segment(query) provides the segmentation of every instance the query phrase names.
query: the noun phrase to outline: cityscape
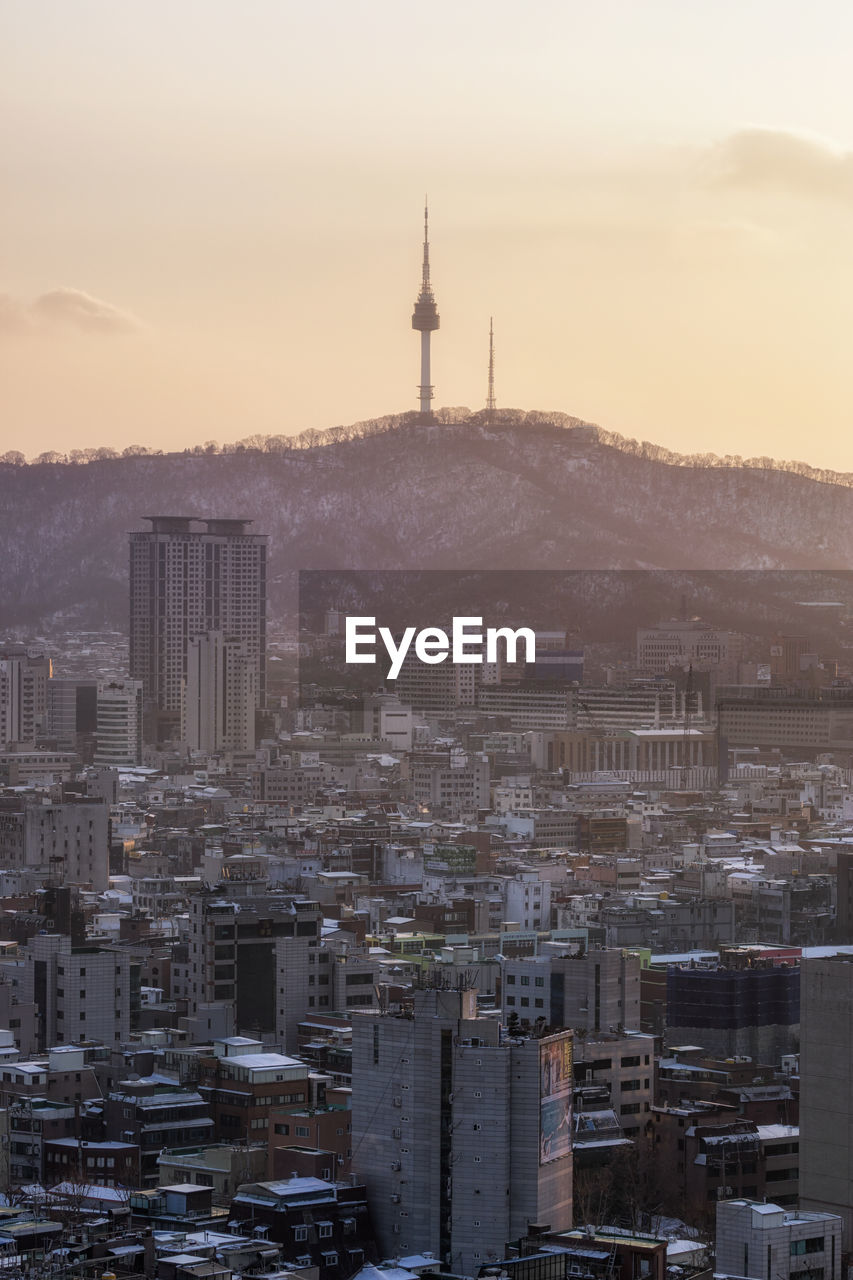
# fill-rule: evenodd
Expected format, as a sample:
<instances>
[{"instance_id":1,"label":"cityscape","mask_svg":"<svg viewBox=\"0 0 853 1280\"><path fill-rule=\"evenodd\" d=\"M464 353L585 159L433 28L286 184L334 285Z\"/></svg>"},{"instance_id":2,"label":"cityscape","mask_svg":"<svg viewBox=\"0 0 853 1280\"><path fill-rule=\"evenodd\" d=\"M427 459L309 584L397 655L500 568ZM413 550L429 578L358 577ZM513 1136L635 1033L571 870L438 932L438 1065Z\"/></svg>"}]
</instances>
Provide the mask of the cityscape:
<instances>
[{"instance_id":1,"label":"cityscape","mask_svg":"<svg viewBox=\"0 0 853 1280\"><path fill-rule=\"evenodd\" d=\"M835 0L685 6L681 0L446 3L189 0L6 0L0 66L4 110L0 361L0 1280L853 1280L853 488L849 361L853 131L849 81L853 10Z\"/></svg>"},{"instance_id":2,"label":"cityscape","mask_svg":"<svg viewBox=\"0 0 853 1280\"><path fill-rule=\"evenodd\" d=\"M566 1277L753 1275L750 1255L787 1276L840 1277L853 1221L847 1153L853 1090L845 1048L853 1028L853 575L786 573L733 573L311 573L301 576L297 627L268 618L268 537L247 519L141 515L126 540L128 629L41 637L19 626L0 652L0 1052L0 1179L5 1190L0 1236L10 1266L77 1274L304 1276L306 1280L514 1273ZM451 617L459 599L506 624L533 623L536 643L473 665L423 662L411 647L390 680L383 667L346 664L346 618L369 610L394 619L416 599L412 619ZM698 598L728 622L692 612ZM668 597L670 616L643 616Z\"/></svg>"}]
</instances>

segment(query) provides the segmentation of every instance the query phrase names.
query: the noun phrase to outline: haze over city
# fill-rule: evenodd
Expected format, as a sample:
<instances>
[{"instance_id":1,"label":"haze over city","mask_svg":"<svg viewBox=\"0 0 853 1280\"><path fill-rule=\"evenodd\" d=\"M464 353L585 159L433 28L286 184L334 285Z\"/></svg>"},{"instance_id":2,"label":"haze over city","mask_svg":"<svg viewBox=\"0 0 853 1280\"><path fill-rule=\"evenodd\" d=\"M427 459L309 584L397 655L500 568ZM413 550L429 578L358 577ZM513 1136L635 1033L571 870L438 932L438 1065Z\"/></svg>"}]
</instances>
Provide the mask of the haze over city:
<instances>
[{"instance_id":1,"label":"haze over city","mask_svg":"<svg viewBox=\"0 0 853 1280\"><path fill-rule=\"evenodd\" d=\"M847 83L853 12L836 2L685 5L676 0L565 2L434 4L255 3L6 0L0 69L5 134L0 303L1 448L26 452L138 443L161 449L332 425L417 407L417 341L409 322L420 270L423 191L430 196L433 277L442 323L433 345L435 405L483 406L490 316L495 315L498 405L563 411L678 450L803 458L814 465L853 470L848 349L853 279L848 228L853 191L853 109Z\"/></svg>"}]
</instances>

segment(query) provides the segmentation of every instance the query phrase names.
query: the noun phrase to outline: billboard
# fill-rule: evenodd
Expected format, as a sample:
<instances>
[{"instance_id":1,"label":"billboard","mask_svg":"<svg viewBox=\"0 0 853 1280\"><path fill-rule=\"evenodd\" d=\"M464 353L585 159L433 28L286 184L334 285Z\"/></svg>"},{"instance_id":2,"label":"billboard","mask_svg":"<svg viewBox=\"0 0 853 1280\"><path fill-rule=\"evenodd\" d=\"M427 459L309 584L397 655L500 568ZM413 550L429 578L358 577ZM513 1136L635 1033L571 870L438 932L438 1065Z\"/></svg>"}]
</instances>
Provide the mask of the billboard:
<instances>
[{"instance_id":1,"label":"billboard","mask_svg":"<svg viewBox=\"0 0 853 1280\"><path fill-rule=\"evenodd\" d=\"M539 1163L546 1164L568 1154L571 1150L573 1070L571 1036L566 1035L540 1042L539 1051L540 1106Z\"/></svg>"}]
</instances>

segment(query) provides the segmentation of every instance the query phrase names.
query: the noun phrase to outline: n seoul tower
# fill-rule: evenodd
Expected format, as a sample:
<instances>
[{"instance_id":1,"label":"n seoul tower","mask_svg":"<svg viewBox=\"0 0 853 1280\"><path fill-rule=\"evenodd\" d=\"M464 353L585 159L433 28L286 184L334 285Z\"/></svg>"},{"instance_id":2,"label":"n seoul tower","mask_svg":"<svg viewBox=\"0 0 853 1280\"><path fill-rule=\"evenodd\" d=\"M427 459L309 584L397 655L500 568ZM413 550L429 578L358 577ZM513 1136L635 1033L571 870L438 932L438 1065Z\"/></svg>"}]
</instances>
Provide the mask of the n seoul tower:
<instances>
[{"instance_id":1,"label":"n seoul tower","mask_svg":"<svg viewBox=\"0 0 853 1280\"><path fill-rule=\"evenodd\" d=\"M432 411L431 404L434 392L431 382L430 354L430 333L439 328L440 323L430 279L428 227L428 205L424 205L424 237L422 278L421 289L415 304L412 319L412 328L421 333L421 377L419 389L420 411L422 415L431 416Z\"/></svg>"}]
</instances>

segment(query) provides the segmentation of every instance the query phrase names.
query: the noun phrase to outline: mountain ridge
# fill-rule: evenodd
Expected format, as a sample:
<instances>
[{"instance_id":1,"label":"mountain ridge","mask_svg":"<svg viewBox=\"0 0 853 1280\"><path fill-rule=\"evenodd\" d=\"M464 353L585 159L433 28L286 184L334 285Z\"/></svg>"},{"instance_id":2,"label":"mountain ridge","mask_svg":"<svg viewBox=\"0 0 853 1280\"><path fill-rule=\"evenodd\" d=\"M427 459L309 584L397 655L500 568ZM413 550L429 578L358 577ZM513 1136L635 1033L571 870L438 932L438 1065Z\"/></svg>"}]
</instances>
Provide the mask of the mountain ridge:
<instances>
[{"instance_id":1,"label":"mountain ridge","mask_svg":"<svg viewBox=\"0 0 853 1280\"><path fill-rule=\"evenodd\" d=\"M71 462L43 461L23 465L0 461L0 626L8 627L65 616L76 625L125 623L127 530L142 527L142 513L164 511L251 518L256 531L270 534L270 604L274 616L285 608L287 582L299 568L844 569L853 562L853 477L833 480L800 464L776 467L673 462L654 446L610 440L607 432L566 415L504 414L495 422L452 409L426 424L415 415L398 415L350 428L311 433L302 444L273 447L257 436L222 453L204 449L169 454L141 453Z\"/></svg>"}]
</instances>

